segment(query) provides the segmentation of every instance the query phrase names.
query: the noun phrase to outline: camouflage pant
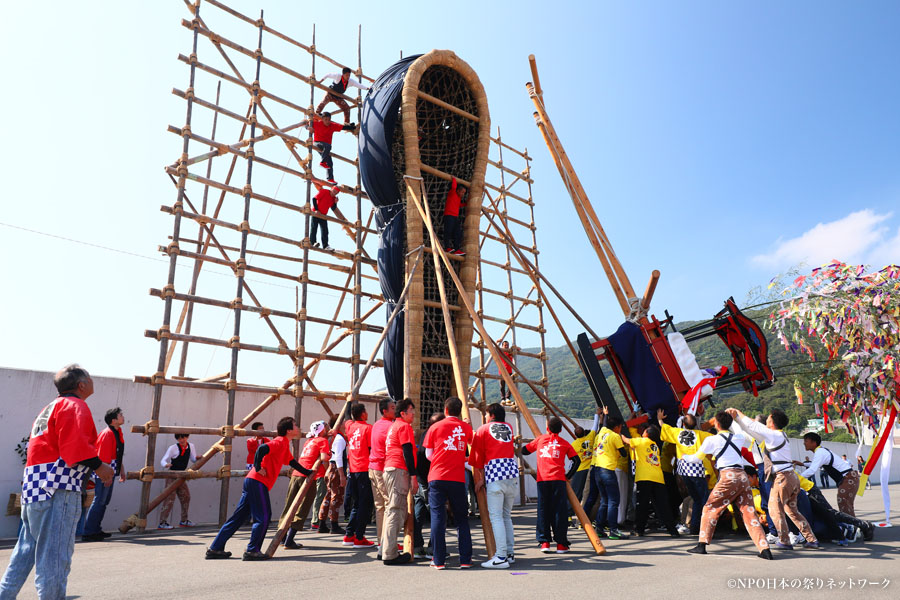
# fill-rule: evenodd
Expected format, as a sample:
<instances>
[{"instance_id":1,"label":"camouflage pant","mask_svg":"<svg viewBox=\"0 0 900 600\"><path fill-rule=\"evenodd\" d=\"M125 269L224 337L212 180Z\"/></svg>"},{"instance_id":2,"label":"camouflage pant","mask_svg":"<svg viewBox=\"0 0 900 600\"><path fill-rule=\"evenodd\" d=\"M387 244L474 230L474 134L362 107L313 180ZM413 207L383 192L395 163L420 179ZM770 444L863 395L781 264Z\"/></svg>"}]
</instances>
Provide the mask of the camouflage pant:
<instances>
[{"instance_id":1,"label":"camouflage pant","mask_svg":"<svg viewBox=\"0 0 900 600\"><path fill-rule=\"evenodd\" d=\"M345 486L342 482L339 469L332 467L326 476L326 481L327 491L319 512L319 521L324 522L328 519L333 522L338 522L339 518L339 510L343 504L344 498L344 490Z\"/></svg>"}]
</instances>

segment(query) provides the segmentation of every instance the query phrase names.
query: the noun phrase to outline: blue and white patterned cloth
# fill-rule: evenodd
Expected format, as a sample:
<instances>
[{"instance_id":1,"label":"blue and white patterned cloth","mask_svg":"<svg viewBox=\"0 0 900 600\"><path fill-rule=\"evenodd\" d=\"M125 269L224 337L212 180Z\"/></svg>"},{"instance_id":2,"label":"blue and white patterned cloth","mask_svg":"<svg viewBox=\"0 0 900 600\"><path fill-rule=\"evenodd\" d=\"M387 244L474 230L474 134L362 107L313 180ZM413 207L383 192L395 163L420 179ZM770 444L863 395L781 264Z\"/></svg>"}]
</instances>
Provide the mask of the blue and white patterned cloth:
<instances>
[{"instance_id":1,"label":"blue and white patterned cloth","mask_svg":"<svg viewBox=\"0 0 900 600\"><path fill-rule=\"evenodd\" d=\"M56 489L60 489L72 491L81 491L83 484L91 469L83 465L68 466L60 457L56 462L33 465L25 467L22 488L22 503L27 504L50 499Z\"/></svg>"},{"instance_id":2,"label":"blue and white patterned cloth","mask_svg":"<svg viewBox=\"0 0 900 600\"><path fill-rule=\"evenodd\" d=\"M683 477L705 477L705 470L702 462L692 462L681 459L677 463L676 473Z\"/></svg>"},{"instance_id":3,"label":"blue and white patterned cloth","mask_svg":"<svg viewBox=\"0 0 900 600\"><path fill-rule=\"evenodd\" d=\"M485 483L489 483L508 479L517 478L519 475L519 469L515 458L499 458L488 461L485 465L484 471L485 475Z\"/></svg>"}]
</instances>

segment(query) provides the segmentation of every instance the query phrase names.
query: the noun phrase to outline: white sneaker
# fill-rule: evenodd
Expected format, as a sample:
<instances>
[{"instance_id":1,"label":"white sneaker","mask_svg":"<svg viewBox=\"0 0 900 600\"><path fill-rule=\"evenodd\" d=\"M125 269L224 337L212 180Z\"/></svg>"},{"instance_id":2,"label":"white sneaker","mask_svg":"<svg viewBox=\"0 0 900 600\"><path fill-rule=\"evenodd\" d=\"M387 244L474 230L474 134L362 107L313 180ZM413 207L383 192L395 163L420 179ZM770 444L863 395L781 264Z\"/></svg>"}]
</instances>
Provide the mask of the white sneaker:
<instances>
[{"instance_id":1,"label":"white sneaker","mask_svg":"<svg viewBox=\"0 0 900 600\"><path fill-rule=\"evenodd\" d=\"M766 535L766 539L769 544L774 544L779 541L779 539L776 535L769 533Z\"/></svg>"},{"instance_id":2,"label":"white sneaker","mask_svg":"<svg viewBox=\"0 0 900 600\"><path fill-rule=\"evenodd\" d=\"M495 556L486 562L481 563L482 568L495 569L506 569L510 566L506 559L506 558Z\"/></svg>"},{"instance_id":3,"label":"white sneaker","mask_svg":"<svg viewBox=\"0 0 900 600\"><path fill-rule=\"evenodd\" d=\"M506 561L511 565L515 563L515 558L514 554L510 554L510 555L506 557Z\"/></svg>"},{"instance_id":4,"label":"white sneaker","mask_svg":"<svg viewBox=\"0 0 900 600\"><path fill-rule=\"evenodd\" d=\"M175 528L167 522L163 521L159 523L158 528L158 529L167 530Z\"/></svg>"},{"instance_id":5,"label":"white sneaker","mask_svg":"<svg viewBox=\"0 0 900 600\"><path fill-rule=\"evenodd\" d=\"M334 251L334 248L329 245L322 248L326 251Z\"/></svg>"},{"instance_id":6,"label":"white sneaker","mask_svg":"<svg viewBox=\"0 0 900 600\"><path fill-rule=\"evenodd\" d=\"M676 526L676 530L681 534L689 534L691 529L687 526L683 524L679 524Z\"/></svg>"},{"instance_id":7,"label":"white sneaker","mask_svg":"<svg viewBox=\"0 0 900 600\"><path fill-rule=\"evenodd\" d=\"M864 537L864 534L861 528L856 528L856 531L852 541L855 543L858 542L863 541Z\"/></svg>"},{"instance_id":8,"label":"white sneaker","mask_svg":"<svg viewBox=\"0 0 900 600\"><path fill-rule=\"evenodd\" d=\"M802 534L798 533L797 534L791 533L789 537L791 544L796 546L804 544L806 541Z\"/></svg>"}]
</instances>

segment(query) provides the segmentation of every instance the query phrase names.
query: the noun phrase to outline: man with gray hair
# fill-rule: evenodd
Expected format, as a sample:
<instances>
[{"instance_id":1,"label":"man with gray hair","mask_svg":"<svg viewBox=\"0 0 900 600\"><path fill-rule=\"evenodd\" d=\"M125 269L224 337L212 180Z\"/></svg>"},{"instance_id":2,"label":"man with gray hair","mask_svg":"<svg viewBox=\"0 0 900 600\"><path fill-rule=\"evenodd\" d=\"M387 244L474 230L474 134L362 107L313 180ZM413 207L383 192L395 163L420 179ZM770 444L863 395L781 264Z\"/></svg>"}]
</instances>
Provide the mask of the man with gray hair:
<instances>
[{"instance_id":1,"label":"man with gray hair","mask_svg":"<svg viewBox=\"0 0 900 600\"><path fill-rule=\"evenodd\" d=\"M96 446L97 434L92 414L85 401L95 390L89 373L75 363L59 371L53 380L59 395L40 412L33 424L29 441L22 488L22 526L7 569L0 584L0 600L15 598L34 565L36 587L39 598L64 598L74 547L76 529L81 512L81 491L84 481L92 470L105 486L111 486L114 470L100 460Z\"/></svg>"}]
</instances>

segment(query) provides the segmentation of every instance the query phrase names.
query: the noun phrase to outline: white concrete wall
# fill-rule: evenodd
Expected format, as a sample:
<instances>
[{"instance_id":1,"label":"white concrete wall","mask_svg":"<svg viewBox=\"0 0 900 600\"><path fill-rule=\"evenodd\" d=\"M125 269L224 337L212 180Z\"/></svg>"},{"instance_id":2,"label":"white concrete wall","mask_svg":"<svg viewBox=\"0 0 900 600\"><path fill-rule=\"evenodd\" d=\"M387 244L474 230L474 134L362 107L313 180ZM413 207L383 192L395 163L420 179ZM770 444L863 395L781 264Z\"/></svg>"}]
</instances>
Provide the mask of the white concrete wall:
<instances>
[{"instance_id":1,"label":"white concrete wall","mask_svg":"<svg viewBox=\"0 0 900 600\"><path fill-rule=\"evenodd\" d=\"M0 500L5 505L10 493L20 491L23 465L15 450L16 443L28 433L35 418L42 408L57 396L52 382L53 373L0 368L0 439L5 440L5 448L0 449ZM95 377L95 393L87 400L94 416L98 432L104 428L103 416L108 408L122 407L125 417L125 466L127 470L137 470L144 466L147 437L130 433L131 424L142 424L149 420L152 394L152 386L118 378ZM221 426L224 422L227 395L223 392L166 387L163 392L160 425L207 426ZM215 479L200 479L189 482L191 494L190 518L197 523L217 523L221 482ZM135 479L123 483L117 482L102 526L108 531L116 529L126 517L137 512L142 484ZM265 423L267 429L273 430L279 418L295 414L293 397L281 397L257 419ZM265 398L264 394L239 394L236 398L235 415L238 422ZM305 431L310 422L328 417L325 411L317 402L308 400L303 403L301 426ZM271 492L273 511L280 513L287 486L287 478L280 478ZM0 538L15 537L19 518L4 514L0 518ZM234 456L232 464L242 469L246 459L245 438L234 438ZM162 468L158 462L169 445L176 442L172 435L159 435L154 460L157 471ZM219 439L212 436L191 435L191 439L200 455ZM232 509L241 495L242 478L231 478L229 494ZM148 518L148 527L157 527L159 510L155 510ZM221 458L214 458L204 469L215 470L222 464ZM166 484L159 480L152 484L152 496L156 495ZM179 517L179 506L177 500L172 516L176 522Z\"/></svg>"}]
</instances>

